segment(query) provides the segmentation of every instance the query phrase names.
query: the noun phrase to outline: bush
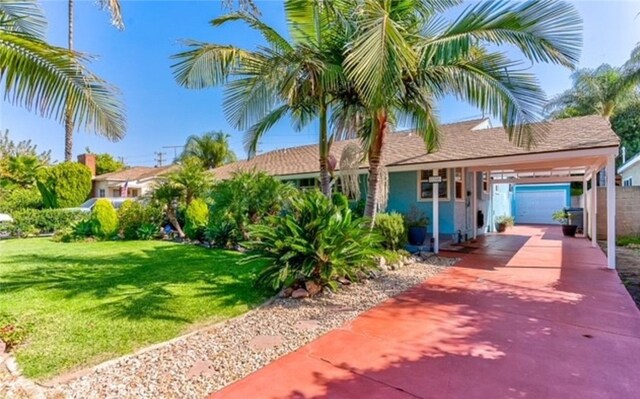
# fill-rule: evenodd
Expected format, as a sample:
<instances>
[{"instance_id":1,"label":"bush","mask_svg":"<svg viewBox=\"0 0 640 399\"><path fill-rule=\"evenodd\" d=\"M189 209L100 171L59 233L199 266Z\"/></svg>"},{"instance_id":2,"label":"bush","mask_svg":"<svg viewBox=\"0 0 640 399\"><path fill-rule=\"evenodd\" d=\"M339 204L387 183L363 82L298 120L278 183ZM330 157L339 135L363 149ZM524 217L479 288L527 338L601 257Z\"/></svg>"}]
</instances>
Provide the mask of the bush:
<instances>
[{"instance_id":1,"label":"bush","mask_svg":"<svg viewBox=\"0 0 640 399\"><path fill-rule=\"evenodd\" d=\"M25 209L41 209L43 206L41 194L36 187L26 188L13 187L11 188L6 188L0 189L0 212L13 214L13 212Z\"/></svg>"},{"instance_id":2,"label":"bush","mask_svg":"<svg viewBox=\"0 0 640 399\"><path fill-rule=\"evenodd\" d=\"M319 284L335 287L335 278L346 277L353 281L358 280L362 272L375 267L375 258L380 252L379 247L381 240L378 234L369 230L362 219L354 218L352 212L348 207L338 206L317 190L305 192L291 200L291 211L284 215L269 217L268 224L251 226L250 233L252 241L246 244L253 254L249 259L266 259L268 263L257 280L258 284L266 285L276 289L304 281L313 281Z\"/></svg>"},{"instance_id":3,"label":"bush","mask_svg":"<svg viewBox=\"0 0 640 399\"><path fill-rule=\"evenodd\" d=\"M138 228L137 233L137 238L140 240L150 240L154 238L158 235L159 231L159 228L157 224L146 223L144 224Z\"/></svg>"},{"instance_id":4,"label":"bush","mask_svg":"<svg viewBox=\"0 0 640 399\"><path fill-rule=\"evenodd\" d=\"M0 338L6 345L6 352L14 348L18 345L22 343L26 338L28 331L27 327L19 324L14 317L8 315L3 313L4 314L0 314Z\"/></svg>"},{"instance_id":5,"label":"bush","mask_svg":"<svg viewBox=\"0 0 640 399\"><path fill-rule=\"evenodd\" d=\"M115 209L110 201L105 199L98 199L93 209L91 217L92 231L96 237L104 239L110 239L117 233L118 225L118 217Z\"/></svg>"},{"instance_id":6,"label":"bush","mask_svg":"<svg viewBox=\"0 0 640 399\"><path fill-rule=\"evenodd\" d=\"M205 233L206 238L216 247L221 248L234 248L242 238L238 233L235 223L231 220L222 218L222 219L214 220L210 221Z\"/></svg>"},{"instance_id":7,"label":"bush","mask_svg":"<svg viewBox=\"0 0 640 399\"><path fill-rule=\"evenodd\" d=\"M38 188L42 196L44 206L47 208L61 208L76 207L86 200L90 194L92 186L90 170L84 165L74 162L65 162L60 164L44 169L38 183Z\"/></svg>"},{"instance_id":8,"label":"bush","mask_svg":"<svg viewBox=\"0 0 640 399\"><path fill-rule=\"evenodd\" d=\"M407 233L406 232L404 217L400 214L396 212L390 213L380 213L376 215L374 227L376 230L383 238L382 246L386 249L395 251L401 248L405 241Z\"/></svg>"},{"instance_id":9,"label":"bush","mask_svg":"<svg viewBox=\"0 0 640 399\"><path fill-rule=\"evenodd\" d=\"M298 192L292 185L286 184L262 172L244 172L234 174L233 178L221 182L214 186L211 194L213 205L211 209L209 231L217 229L216 225L220 226L221 221L233 224L232 236L240 240L246 239L249 225L261 223L268 216L278 214L286 205L289 199Z\"/></svg>"},{"instance_id":10,"label":"bush","mask_svg":"<svg viewBox=\"0 0 640 399\"><path fill-rule=\"evenodd\" d=\"M70 226L56 232L53 237L53 241L60 242L71 242L88 238L93 235L93 224L91 219L82 219L75 222Z\"/></svg>"},{"instance_id":11,"label":"bush","mask_svg":"<svg viewBox=\"0 0 640 399\"><path fill-rule=\"evenodd\" d=\"M209 216L209 208L203 199L194 199L187 207L185 213L185 229L184 231L187 237L192 240L202 240L205 236L205 231Z\"/></svg>"},{"instance_id":12,"label":"bush","mask_svg":"<svg viewBox=\"0 0 640 399\"><path fill-rule=\"evenodd\" d=\"M145 223L144 216L145 211L143 205L136 201L130 200L125 200L117 211L119 228L123 238L127 240L133 240L138 238L137 230Z\"/></svg>"},{"instance_id":13,"label":"bush","mask_svg":"<svg viewBox=\"0 0 640 399\"><path fill-rule=\"evenodd\" d=\"M15 221L7 225L7 230L9 234L20 237L26 237L31 235L46 234L52 233L70 226L75 222L86 217L86 213L61 209L44 209L40 210L34 209L23 209L10 214Z\"/></svg>"}]
</instances>

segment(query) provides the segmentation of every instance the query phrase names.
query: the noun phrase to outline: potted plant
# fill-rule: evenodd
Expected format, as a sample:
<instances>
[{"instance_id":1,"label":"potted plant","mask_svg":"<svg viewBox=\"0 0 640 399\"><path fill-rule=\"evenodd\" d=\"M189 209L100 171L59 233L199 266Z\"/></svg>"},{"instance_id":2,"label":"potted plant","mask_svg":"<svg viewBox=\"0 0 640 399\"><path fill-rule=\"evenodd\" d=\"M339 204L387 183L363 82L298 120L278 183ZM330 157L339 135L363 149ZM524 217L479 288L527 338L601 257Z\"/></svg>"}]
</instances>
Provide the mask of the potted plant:
<instances>
[{"instance_id":1,"label":"potted plant","mask_svg":"<svg viewBox=\"0 0 640 399\"><path fill-rule=\"evenodd\" d=\"M425 213L420 210L415 206L412 206L409 212L405 217L407 225L408 233L408 240L411 245L423 245L426 239L427 233L428 218L426 217Z\"/></svg>"},{"instance_id":2,"label":"potted plant","mask_svg":"<svg viewBox=\"0 0 640 399\"><path fill-rule=\"evenodd\" d=\"M571 237L575 237L578 225L572 224L572 213L566 208L555 212L552 215L553 220L558 222L562 224L562 229L564 237L565 236Z\"/></svg>"},{"instance_id":3,"label":"potted plant","mask_svg":"<svg viewBox=\"0 0 640 399\"><path fill-rule=\"evenodd\" d=\"M504 215L496 217L495 222L495 227L497 232L500 233L504 232L507 228L513 226L514 224L514 218L511 216Z\"/></svg>"}]
</instances>

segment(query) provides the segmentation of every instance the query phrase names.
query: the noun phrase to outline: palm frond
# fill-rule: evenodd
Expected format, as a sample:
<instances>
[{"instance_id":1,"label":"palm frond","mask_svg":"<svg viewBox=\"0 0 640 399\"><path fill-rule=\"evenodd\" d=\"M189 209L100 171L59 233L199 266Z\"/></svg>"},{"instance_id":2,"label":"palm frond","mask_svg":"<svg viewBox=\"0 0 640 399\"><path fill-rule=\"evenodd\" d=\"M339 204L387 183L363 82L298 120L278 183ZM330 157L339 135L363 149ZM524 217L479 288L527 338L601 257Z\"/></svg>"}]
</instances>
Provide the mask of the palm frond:
<instances>
[{"instance_id":1,"label":"palm frond","mask_svg":"<svg viewBox=\"0 0 640 399\"><path fill-rule=\"evenodd\" d=\"M113 26L120 30L124 30L124 22L122 16L121 8L119 0L99 0L98 3L101 9L105 10L109 12L111 18L111 22Z\"/></svg>"},{"instance_id":2,"label":"palm frond","mask_svg":"<svg viewBox=\"0 0 640 399\"><path fill-rule=\"evenodd\" d=\"M263 38L271 45L283 51L290 51L293 49L289 42L274 29L263 22L255 16L248 12L244 11L240 11L221 16L212 20L211 25L216 26L220 26L228 22L240 21L245 23L262 34Z\"/></svg>"},{"instance_id":3,"label":"palm frond","mask_svg":"<svg viewBox=\"0 0 640 399\"><path fill-rule=\"evenodd\" d=\"M257 123L250 127L246 132L244 138L244 145L249 158L253 157L257 151L258 145L264 134L286 115L290 110L286 104L276 108L270 112Z\"/></svg>"},{"instance_id":4,"label":"palm frond","mask_svg":"<svg viewBox=\"0 0 640 399\"><path fill-rule=\"evenodd\" d=\"M61 48L51 46L26 34L0 30L0 82L4 82L5 99L29 110L35 109L42 116L55 118L60 121L64 120L65 106L70 108L74 125L82 126L112 140L121 139L125 133L125 118L122 105L118 99L116 89L88 71L82 63L86 58Z\"/></svg>"},{"instance_id":5,"label":"palm frond","mask_svg":"<svg viewBox=\"0 0 640 399\"><path fill-rule=\"evenodd\" d=\"M25 0L21 1L9 0L0 0L0 30L11 32L19 32L33 36L35 38L43 40L45 36L47 24L43 11L35 0Z\"/></svg>"}]
</instances>

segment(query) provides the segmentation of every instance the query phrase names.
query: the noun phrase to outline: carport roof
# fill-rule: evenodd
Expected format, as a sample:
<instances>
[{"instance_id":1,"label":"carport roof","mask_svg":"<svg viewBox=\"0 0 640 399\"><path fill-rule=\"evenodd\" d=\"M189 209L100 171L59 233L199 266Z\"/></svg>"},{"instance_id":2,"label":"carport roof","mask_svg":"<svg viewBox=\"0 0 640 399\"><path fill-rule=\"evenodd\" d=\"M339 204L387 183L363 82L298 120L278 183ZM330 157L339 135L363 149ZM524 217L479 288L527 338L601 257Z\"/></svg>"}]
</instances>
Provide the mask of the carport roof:
<instances>
[{"instance_id":1,"label":"carport roof","mask_svg":"<svg viewBox=\"0 0 640 399\"><path fill-rule=\"evenodd\" d=\"M557 120L546 123L547 133L539 139L535 146L529 149L518 147L509 141L506 131L502 128L480 128L487 119L479 119L442 125L440 147L431 153L426 150L423 140L411 130L388 135L383 152L383 160L387 167L406 167L412 165L534 154L612 147L619 146L619 140L606 120L598 116L580 117ZM213 170L216 177L221 179L228 178L233 172L254 169L281 176L318 173L318 145L308 145L271 151L257 156L250 160L232 163ZM330 154L338 160L346 145L359 142L356 140L348 140L333 143ZM367 164L363 161L362 168L366 168Z\"/></svg>"}]
</instances>

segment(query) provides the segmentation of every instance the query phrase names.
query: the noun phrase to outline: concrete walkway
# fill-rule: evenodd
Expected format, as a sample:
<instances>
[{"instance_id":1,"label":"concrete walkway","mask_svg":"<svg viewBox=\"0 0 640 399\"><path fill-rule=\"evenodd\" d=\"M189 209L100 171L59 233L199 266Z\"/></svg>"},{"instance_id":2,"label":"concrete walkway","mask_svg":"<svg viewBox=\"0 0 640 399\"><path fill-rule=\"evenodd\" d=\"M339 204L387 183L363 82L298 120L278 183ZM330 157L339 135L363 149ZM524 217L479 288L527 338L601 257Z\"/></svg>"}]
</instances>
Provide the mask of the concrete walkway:
<instances>
[{"instance_id":1,"label":"concrete walkway","mask_svg":"<svg viewBox=\"0 0 640 399\"><path fill-rule=\"evenodd\" d=\"M334 330L299 350L284 357L244 379L211 396L215 398L478 398L486 399L507 398L640 398L640 314L614 271L607 270L605 257L599 248L593 248L587 240L562 237L559 227L515 227L507 234L487 236L473 245L478 248L467 254L450 254L463 258L457 265L411 290L365 313L342 328Z\"/></svg>"}]
</instances>

